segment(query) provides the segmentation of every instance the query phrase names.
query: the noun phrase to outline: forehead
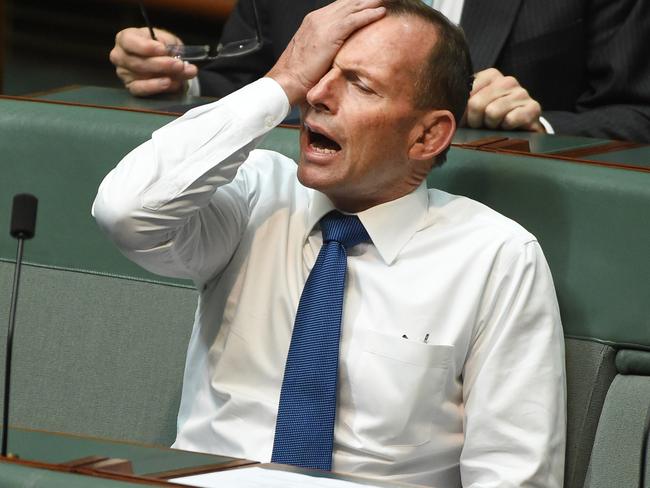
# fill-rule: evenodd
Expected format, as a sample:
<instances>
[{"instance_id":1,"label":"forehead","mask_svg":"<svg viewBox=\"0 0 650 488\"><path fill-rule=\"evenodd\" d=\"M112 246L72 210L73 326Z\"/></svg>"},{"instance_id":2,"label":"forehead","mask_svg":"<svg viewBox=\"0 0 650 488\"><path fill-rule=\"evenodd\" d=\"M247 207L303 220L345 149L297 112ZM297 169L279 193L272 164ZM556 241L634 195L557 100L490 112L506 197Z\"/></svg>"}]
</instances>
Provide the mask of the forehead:
<instances>
[{"instance_id":1,"label":"forehead","mask_svg":"<svg viewBox=\"0 0 650 488\"><path fill-rule=\"evenodd\" d=\"M414 79L436 40L436 34L435 27L420 18L410 15L389 15L354 33L344 44L338 53L334 61L336 65L346 69L354 69L361 70L380 83L389 83L402 91L405 86L398 86L399 82L408 82Z\"/></svg>"}]
</instances>

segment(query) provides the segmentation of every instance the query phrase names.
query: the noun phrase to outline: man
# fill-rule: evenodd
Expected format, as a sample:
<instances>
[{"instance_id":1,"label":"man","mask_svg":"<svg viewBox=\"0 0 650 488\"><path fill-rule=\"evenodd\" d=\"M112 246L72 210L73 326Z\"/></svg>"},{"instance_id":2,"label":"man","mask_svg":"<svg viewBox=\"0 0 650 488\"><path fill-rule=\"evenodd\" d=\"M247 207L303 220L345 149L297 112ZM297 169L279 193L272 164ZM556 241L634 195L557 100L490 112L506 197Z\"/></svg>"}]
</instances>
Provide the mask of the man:
<instances>
[{"instance_id":1,"label":"man","mask_svg":"<svg viewBox=\"0 0 650 488\"><path fill-rule=\"evenodd\" d=\"M561 323L550 274L536 239L516 224L474 201L426 188L426 174L442 158L466 103L471 65L462 33L442 16L416 0L340 0L308 15L268 76L215 103L195 109L154 133L152 139L130 153L103 181L92 209L97 221L127 256L153 272L193 279L201 293L187 359L175 447L327 469L439 487L535 486L558 487L562 485L565 433L565 396ZM278 153L253 149L261 137L282 120L293 104L301 105L302 119L299 165Z\"/></svg>"},{"instance_id":2,"label":"man","mask_svg":"<svg viewBox=\"0 0 650 488\"><path fill-rule=\"evenodd\" d=\"M478 77L470 101L466 125L477 128L521 129L646 142L650 142L650 64L645 63L645 37L638 33L650 31L650 4L642 0L623 0L616 2L601 0L555 0L550 3L531 0L513 0L506 2L486 2L479 0L432 0L433 5L465 29ZM256 53L239 58L217 60L199 71L200 92L205 95L223 96L259 78L273 65L307 12L323 6L332 0L257 0L264 38L264 47ZM167 57L162 44L151 41L147 29L125 29L118 34L111 58L121 79L132 93L142 96L181 89L185 81L198 75L196 67ZM224 27L221 41L225 43L251 37L254 31L251 0L240 0ZM174 36L161 30L158 38L169 43L180 41ZM193 82L198 93L196 78Z\"/></svg>"}]
</instances>

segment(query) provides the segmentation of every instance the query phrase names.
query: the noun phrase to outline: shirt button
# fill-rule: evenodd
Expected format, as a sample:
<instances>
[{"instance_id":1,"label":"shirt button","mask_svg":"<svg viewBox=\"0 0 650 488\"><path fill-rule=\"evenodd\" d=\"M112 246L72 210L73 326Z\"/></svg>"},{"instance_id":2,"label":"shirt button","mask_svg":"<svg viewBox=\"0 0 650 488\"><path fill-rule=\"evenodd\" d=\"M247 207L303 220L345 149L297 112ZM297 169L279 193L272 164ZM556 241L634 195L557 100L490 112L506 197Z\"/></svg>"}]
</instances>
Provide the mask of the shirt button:
<instances>
[{"instance_id":1,"label":"shirt button","mask_svg":"<svg viewBox=\"0 0 650 488\"><path fill-rule=\"evenodd\" d=\"M270 115L269 115L267 116L266 116L264 121L267 128L271 128L274 127L275 123L274 117Z\"/></svg>"}]
</instances>

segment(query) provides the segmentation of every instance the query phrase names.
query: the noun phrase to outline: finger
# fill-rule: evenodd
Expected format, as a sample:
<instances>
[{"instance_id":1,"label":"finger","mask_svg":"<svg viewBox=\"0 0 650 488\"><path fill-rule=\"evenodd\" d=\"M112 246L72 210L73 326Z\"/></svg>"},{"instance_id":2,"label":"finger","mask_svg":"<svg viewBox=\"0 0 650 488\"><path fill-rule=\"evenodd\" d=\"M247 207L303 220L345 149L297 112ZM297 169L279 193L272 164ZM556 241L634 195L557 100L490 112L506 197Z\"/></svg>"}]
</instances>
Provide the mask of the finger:
<instances>
[{"instance_id":1,"label":"finger","mask_svg":"<svg viewBox=\"0 0 650 488\"><path fill-rule=\"evenodd\" d=\"M380 19L385 16L386 11L385 7L381 6L380 7L370 8L355 12L345 17L345 20L339 24L342 29L341 36L341 41L345 41L351 34L364 27Z\"/></svg>"},{"instance_id":2,"label":"finger","mask_svg":"<svg viewBox=\"0 0 650 488\"><path fill-rule=\"evenodd\" d=\"M532 99L526 90L521 87L518 87L505 95L491 102L485 109L484 121L484 125L489 128L516 129L528 129L533 123L537 122L541 113L541 107L538 102Z\"/></svg>"},{"instance_id":3,"label":"finger","mask_svg":"<svg viewBox=\"0 0 650 488\"><path fill-rule=\"evenodd\" d=\"M183 41L179 37L172 33L164 29L154 28L154 30L156 37L161 43L166 44L183 44ZM145 27L141 29L146 29ZM148 28L147 31L148 33Z\"/></svg>"},{"instance_id":4,"label":"finger","mask_svg":"<svg viewBox=\"0 0 650 488\"><path fill-rule=\"evenodd\" d=\"M198 74L198 68L197 66L193 64L188 62L184 62L183 68L183 72L181 74L181 78L184 80L188 80L193 78L197 76Z\"/></svg>"},{"instance_id":5,"label":"finger","mask_svg":"<svg viewBox=\"0 0 650 488\"><path fill-rule=\"evenodd\" d=\"M518 87L511 91L502 92L502 96L494 98L485 108L483 122L484 126L493 129L501 127L504 120L508 113L527 104L531 101L526 91L522 87Z\"/></svg>"},{"instance_id":6,"label":"finger","mask_svg":"<svg viewBox=\"0 0 650 488\"><path fill-rule=\"evenodd\" d=\"M168 60L162 60L162 68L158 69L156 68L150 71L131 72L134 79L143 79L161 77L168 77L174 79L179 79L184 80L192 78L198 75L198 67L195 65L179 59L174 59L173 69L169 69L166 65Z\"/></svg>"},{"instance_id":7,"label":"finger","mask_svg":"<svg viewBox=\"0 0 650 488\"><path fill-rule=\"evenodd\" d=\"M541 107L539 103L531 99L530 101L509 111L504 117L501 124L501 127L506 130L513 130L517 129L530 130L537 130L539 123L539 118L541 114Z\"/></svg>"},{"instance_id":8,"label":"finger","mask_svg":"<svg viewBox=\"0 0 650 488\"><path fill-rule=\"evenodd\" d=\"M478 94L469 98L466 111L466 121L468 126L472 128L479 128L483 126L484 113L487 105L491 100L485 97L479 97Z\"/></svg>"},{"instance_id":9,"label":"finger","mask_svg":"<svg viewBox=\"0 0 650 488\"><path fill-rule=\"evenodd\" d=\"M385 15L385 9L381 4L381 0L340 0L308 14L305 18L299 30L322 38L321 42L340 47L343 43L353 32Z\"/></svg>"},{"instance_id":10,"label":"finger","mask_svg":"<svg viewBox=\"0 0 650 488\"><path fill-rule=\"evenodd\" d=\"M506 99L497 99L488 105L485 110L482 124L485 127L491 129L495 129L499 128L503 120L509 111L514 108Z\"/></svg>"},{"instance_id":11,"label":"finger","mask_svg":"<svg viewBox=\"0 0 650 488\"><path fill-rule=\"evenodd\" d=\"M332 18L338 19L339 23L346 24L350 21L350 17L354 16L370 14L370 17L377 14L382 15L386 12L381 0L367 0L347 1L343 0L333 4L330 13Z\"/></svg>"},{"instance_id":12,"label":"finger","mask_svg":"<svg viewBox=\"0 0 650 488\"><path fill-rule=\"evenodd\" d=\"M163 93L179 92L184 86L184 82L179 80L173 80L169 78L151 78L144 80L133 80L125 85L130 93L135 96L148 96Z\"/></svg>"},{"instance_id":13,"label":"finger","mask_svg":"<svg viewBox=\"0 0 650 488\"><path fill-rule=\"evenodd\" d=\"M483 126L494 128L500 124L502 119L509 110L522 103L528 96L527 92L521 87L516 79L512 77L505 77L499 74L497 77L490 77L495 73L485 73L484 77L480 81L482 84L488 76L491 81L486 85L484 84L480 90L474 92L470 97L468 101L467 118L468 125L473 128L478 128ZM489 107L491 112L487 113ZM493 71L498 73L497 69Z\"/></svg>"},{"instance_id":14,"label":"finger","mask_svg":"<svg viewBox=\"0 0 650 488\"><path fill-rule=\"evenodd\" d=\"M352 13L368 9L379 7L382 5L382 0L358 0L354 1L346 0L339 0L334 2L329 6L323 7L323 11L335 12L337 16L344 17Z\"/></svg>"},{"instance_id":15,"label":"finger","mask_svg":"<svg viewBox=\"0 0 650 488\"><path fill-rule=\"evenodd\" d=\"M156 78L168 78L172 79L185 80L193 78L198 75L198 68L196 65L180 60L174 60L179 64L180 68L172 71L167 69L152 71L145 71L141 70L137 71L131 70L124 67L117 67L116 70L117 76L126 83L135 80L140 80Z\"/></svg>"},{"instance_id":16,"label":"finger","mask_svg":"<svg viewBox=\"0 0 650 488\"><path fill-rule=\"evenodd\" d=\"M337 45L341 45L353 32L385 15L385 9L381 4L381 0L360 0L354 1L340 0L318 10L313 11L306 16L299 31L306 31L318 35L325 35L324 41L332 41Z\"/></svg>"},{"instance_id":17,"label":"finger","mask_svg":"<svg viewBox=\"0 0 650 488\"><path fill-rule=\"evenodd\" d=\"M523 90L516 78L509 76L500 76L492 79L488 84L484 85L470 97L480 100L486 105L495 100L502 97L507 96L517 90Z\"/></svg>"},{"instance_id":18,"label":"finger","mask_svg":"<svg viewBox=\"0 0 650 488\"><path fill-rule=\"evenodd\" d=\"M182 74L185 69L185 65L183 61L177 58L167 56L147 57L133 56L124 56L118 67L132 73L133 77L138 78L163 77L164 76L173 78Z\"/></svg>"},{"instance_id":19,"label":"finger","mask_svg":"<svg viewBox=\"0 0 650 488\"><path fill-rule=\"evenodd\" d=\"M144 57L149 56L160 56L166 54L165 43L160 40L156 40L152 39L147 28L128 28L117 33L115 39L115 48L127 55L135 55Z\"/></svg>"},{"instance_id":20,"label":"finger","mask_svg":"<svg viewBox=\"0 0 650 488\"><path fill-rule=\"evenodd\" d=\"M477 93L497 80L503 78L503 74L498 70L494 68L489 68L475 73L472 88L470 95L471 96Z\"/></svg>"}]
</instances>

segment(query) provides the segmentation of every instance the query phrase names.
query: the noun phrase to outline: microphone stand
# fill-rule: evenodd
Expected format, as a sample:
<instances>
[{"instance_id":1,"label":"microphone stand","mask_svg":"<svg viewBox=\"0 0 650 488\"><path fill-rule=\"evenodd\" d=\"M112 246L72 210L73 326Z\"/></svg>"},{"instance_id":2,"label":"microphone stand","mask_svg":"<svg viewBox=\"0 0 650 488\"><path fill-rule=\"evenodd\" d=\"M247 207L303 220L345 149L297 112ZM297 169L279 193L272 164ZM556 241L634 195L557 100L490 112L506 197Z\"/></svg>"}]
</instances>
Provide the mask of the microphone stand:
<instances>
[{"instance_id":1,"label":"microphone stand","mask_svg":"<svg viewBox=\"0 0 650 488\"><path fill-rule=\"evenodd\" d=\"M10 306L6 351L3 414L3 422L1 452L2 457L7 457L8 429L11 369L13 341L20 275L25 239L33 238L38 200L34 196L27 194L19 194L14 197L12 212L11 235L18 239L16 264L15 268Z\"/></svg>"},{"instance_id":2,"label":"microphone stand","mask_svg":"<svg viewBox=\"0 0 650 488\"><path fill-rule=\"evenodd\" d=\"M12 298L10 308L8 331L7 337L6 352L5 372L3 414L3 426L1 454L3 457L7 457L7 437L9 410L10 386L13 340L13 336L15 323L16 308L21 266L17 263L22 261L24 242L23 238L18 238L17 261L14 274L12 292Z\"/></svg>"}]
</instances>

